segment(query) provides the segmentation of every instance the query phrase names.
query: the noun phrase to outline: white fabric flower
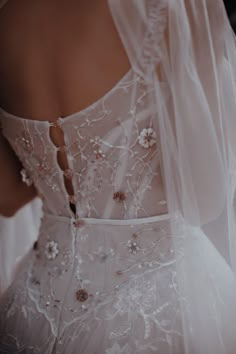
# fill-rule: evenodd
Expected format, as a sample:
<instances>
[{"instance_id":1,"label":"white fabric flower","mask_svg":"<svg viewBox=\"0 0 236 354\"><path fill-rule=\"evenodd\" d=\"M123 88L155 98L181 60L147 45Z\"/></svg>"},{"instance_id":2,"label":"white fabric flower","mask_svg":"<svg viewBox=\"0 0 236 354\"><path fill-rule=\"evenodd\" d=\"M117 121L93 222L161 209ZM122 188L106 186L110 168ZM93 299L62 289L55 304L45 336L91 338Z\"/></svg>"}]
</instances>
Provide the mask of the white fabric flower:
<instances>
[{"instance_id":1,"label":"white fabric flower","mask_svg":"<svg viewBox=\"0 0 236 354\"><path fill-rule=\"evenodd\" d=\"M138 250L139 252L139 247L135 241L131 240L130 241L129 239L128 244L129 253L136 254L137 254Z\"/></svg>"},{"instance_id":2,"label":"white fabric flower","mask_svg":"<svg viewBox=\"0 0 236 354\"><path fill-rule=\"evenodd\" d=\"M54 241L51 241L47 242L47 243L45 247L45 254L47 258L47 259L52 260L56 258L59 253L58 247L58 243Z\"/></svg>"},{"instance_id":3,"label":"white fabric flower","mask_svg":"<svg viewBox=\"0 0 236 354\"><path fill-rule=\"evenodd\" d=\"M156 142L156 134L153 128L144 128L141 132L138 138L139 144L145 148L148 148L153 146Z\"/></svg>"},{"instance_id":4,"label":"white fabric flower","mask_svg":"<svg viewBox=\"0 0 236 354\"><path fill-rule=\"evenodd\" d=\"M22 168L20 172L22 180L27 186L31 186L33 183L32 179L31 178L26 170L27 169Z\"/></svg>"}]
</instances>

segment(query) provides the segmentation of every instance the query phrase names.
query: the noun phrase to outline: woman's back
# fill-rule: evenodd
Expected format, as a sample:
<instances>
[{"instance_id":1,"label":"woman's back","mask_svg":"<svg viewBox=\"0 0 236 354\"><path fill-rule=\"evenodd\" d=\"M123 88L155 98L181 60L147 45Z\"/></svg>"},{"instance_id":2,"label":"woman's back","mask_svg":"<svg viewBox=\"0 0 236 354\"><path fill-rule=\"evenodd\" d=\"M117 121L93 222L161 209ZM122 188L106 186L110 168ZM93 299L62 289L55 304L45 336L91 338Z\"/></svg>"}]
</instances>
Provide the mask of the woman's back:
<instances>
[{"instance_id":1,"label":"woman's back","mask_svg":"<svg viewBox=\"0 0 236 354\"><path fill-rule=\"evenodd\" d=\"M9 111L19 116L33 118L41 120L52 120L62 116L67 116L84 108L95 101L110 89L128 70L130 65L116 30L106 1L98 0L92 3L80 1L39 1L35 2L24 0L19 7L19 1L9 1L0 13L0 48L1 52L0 65L0 106Z\"/></svg>"}]
</instances>

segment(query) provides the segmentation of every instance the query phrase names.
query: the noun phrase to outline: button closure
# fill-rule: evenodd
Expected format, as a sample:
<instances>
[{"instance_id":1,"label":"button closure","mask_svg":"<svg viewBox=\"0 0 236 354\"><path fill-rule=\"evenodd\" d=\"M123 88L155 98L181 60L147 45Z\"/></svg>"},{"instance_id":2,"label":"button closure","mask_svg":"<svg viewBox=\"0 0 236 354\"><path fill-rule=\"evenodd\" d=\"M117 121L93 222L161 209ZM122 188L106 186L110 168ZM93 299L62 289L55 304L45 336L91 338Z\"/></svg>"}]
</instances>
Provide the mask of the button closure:
<instances>
[{"instance_id":1,"label":"button closure","mask_svg":"<svg viewBox=\"0 0 236 354\"><path fill-rule=\"evenodd\" d=\"M76 293L76 299L80 302L85 302L88 298L88 292L84 289L79 289Z\"/></svg>"}]
</instances>

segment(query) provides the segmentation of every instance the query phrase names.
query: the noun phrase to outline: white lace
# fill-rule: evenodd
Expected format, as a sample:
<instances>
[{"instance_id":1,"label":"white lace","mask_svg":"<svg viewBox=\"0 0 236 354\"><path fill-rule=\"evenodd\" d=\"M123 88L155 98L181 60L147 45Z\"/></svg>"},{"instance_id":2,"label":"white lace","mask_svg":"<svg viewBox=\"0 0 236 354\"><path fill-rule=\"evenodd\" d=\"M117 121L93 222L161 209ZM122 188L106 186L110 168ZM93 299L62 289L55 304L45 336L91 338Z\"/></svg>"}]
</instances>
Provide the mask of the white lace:
<instances>
[{"instance_id":1,"label":"white lace","mask_svg":"<svg viewBox=\"0 0 236 354\"><path fill-rule=\"evenodd\" d=\"M33 180L44 201L44 208L45 212L57 215L70 216L69 200L76 205L77 216L82 217L129 219L162 214L166 212L166 206L165 197L161 180L160 159L160 140L158 132L153 133L157 138L148 144L147 148L141 144L144 130L152 130L155 111L147 104L146 97L151 90L139 76L130 70L120 82L106 95L96 103L84 110L65 118L59 118L56 124L45 121L38 121L17 117L6 112L1 109L3 132L20 158L28 174ZM57 153L62 151L66 153L69 167L64 173L65 179L72 180L74 195L68 198L68 191L65 186L63 172L58 164ZM52 143L50 132L54 128L57 124L64 133L65 147L57 147ZM160 204L155 203L157 197Z\"/></svg>"}]
</instances>

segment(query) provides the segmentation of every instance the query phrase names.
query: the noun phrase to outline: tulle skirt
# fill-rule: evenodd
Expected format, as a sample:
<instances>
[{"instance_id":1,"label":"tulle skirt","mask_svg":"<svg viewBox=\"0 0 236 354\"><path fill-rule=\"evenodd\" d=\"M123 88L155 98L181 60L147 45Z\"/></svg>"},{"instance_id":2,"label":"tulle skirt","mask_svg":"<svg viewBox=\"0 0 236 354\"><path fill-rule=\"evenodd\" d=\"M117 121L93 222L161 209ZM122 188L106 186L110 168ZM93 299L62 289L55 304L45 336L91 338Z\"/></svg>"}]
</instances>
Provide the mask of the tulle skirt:
<instances>
[{"instance_id":1,"label":"tulle skirt","mask_svg":"<svg viewBox=\"0 0 236 354\"><path fill-rule=\"evenodd\" d=\"M172 249L172 238L168 215L129 220L107 220L87 219L77 220L49 215L44 215L38 241L22 261L15 280L0 299L0 353L85 354L135 354L140 353L181 354L185 352L183 326L183 311L184 301L180 294L177 273L181 267L182 258L181 245L181 234L179 234L179 252ZM222 261L213 245L205 238L197 228L191 228L191 242L192 256L196 261L193 276L193 292L199 292L199 298L207 303L211 295L207 292L209 279L204 279L204 270L206 266L219 285L218 293L220 301L215 303L215 317L220 316L219 332L227 339L228 350L226 354L235 354L236 342L234 333L230 329L230 325L235 320L231 305L236 302L230 290L234 280L226 263ZM191 354L201 353L199 344L201 340L195 332L192 343Z\"/></svg>"}]
</instances>

